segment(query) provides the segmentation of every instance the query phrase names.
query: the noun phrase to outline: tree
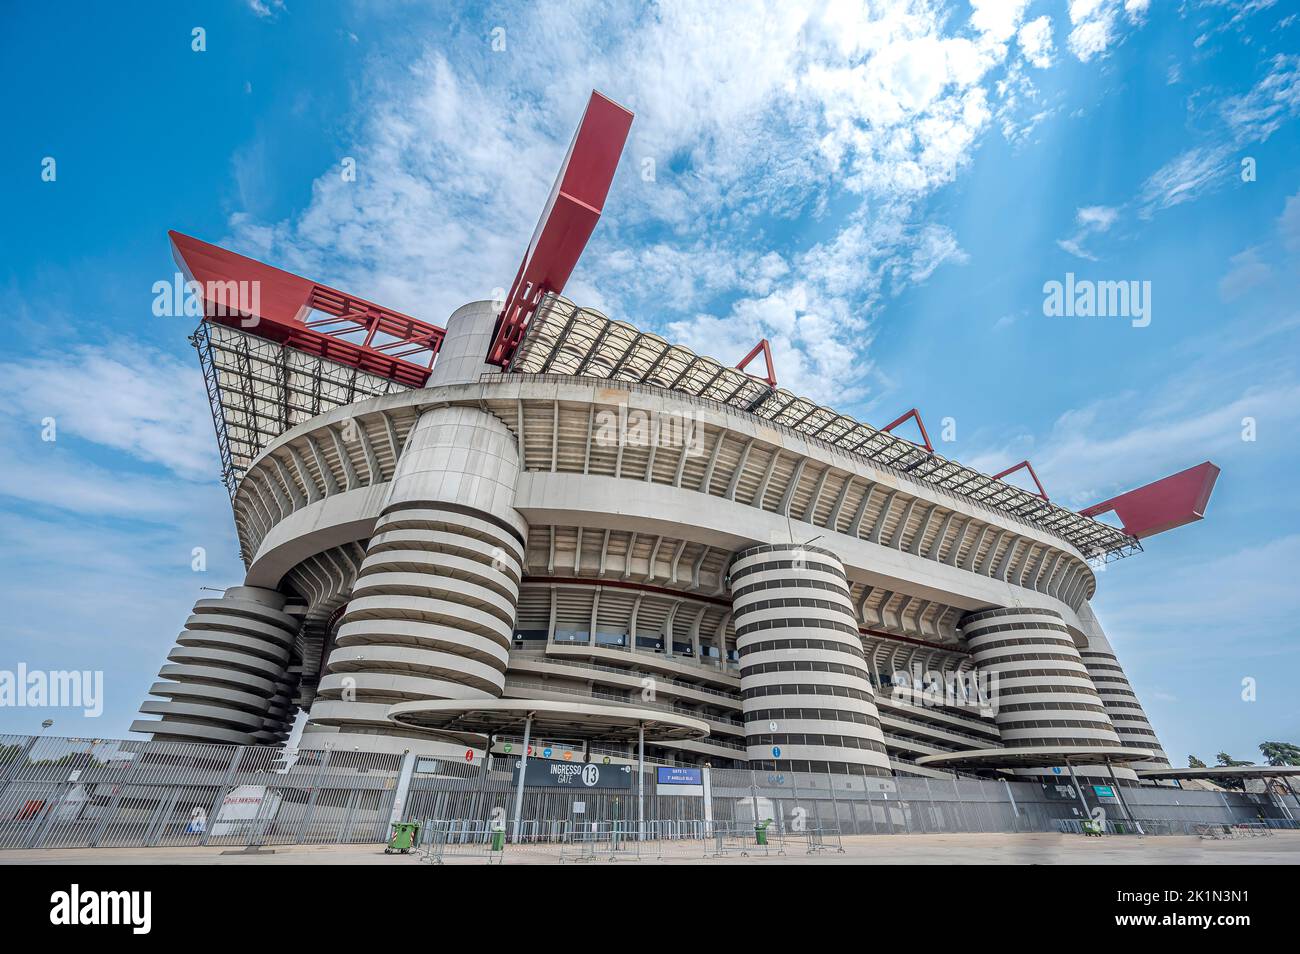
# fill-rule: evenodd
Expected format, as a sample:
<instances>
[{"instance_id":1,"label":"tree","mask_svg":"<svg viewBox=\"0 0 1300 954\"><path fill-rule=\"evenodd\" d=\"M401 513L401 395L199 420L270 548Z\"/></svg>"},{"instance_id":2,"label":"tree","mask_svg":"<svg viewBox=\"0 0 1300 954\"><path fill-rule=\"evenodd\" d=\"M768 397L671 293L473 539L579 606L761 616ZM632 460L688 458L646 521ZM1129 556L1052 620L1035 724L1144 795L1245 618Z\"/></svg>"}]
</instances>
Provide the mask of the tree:
<instances>
[{"instance_id":1,"label":"tree","mask_svg":"<svg viewBox=\"0 0 1300 954\"><path fill-rule=\"evenodd\" d=\"M1221 752L1216 755L1217 766L1224 767L1236 767L1253 765L1252 762L1234 759L1225 752ZM1234 791L1243 791L1245 786L1242 778L1216 778L1215 782L1223 788Z\"/></svg>"},{"instance_id":2,"label":"tree","mask_svg":"<svg viewBox=\"0 0 1300 954\"><path fill-rule=\"evenodd\" d=\"M1266 762L1272 766L1300 765L1300 747L1292 743L1276 742L1262 742L1259 747Z\"/></svg>"},{"instance_id":3,"label":"tree","mask_svg":"<svg viewBox=\"0 0 1300 954\"><path fill-rule=\"evenodd\" d=\"M1188 767L1197 769L1202 768L1206 768L1206 764L1194 755L1189 755L1188 760Z\"/></svg>"},{"instance_id":4,"label":"tree","mask_svg":"<svg viewBox=\"0 0 1300 954\"><path fill-rule=\"evenodd\" d=\"M1249 766L1255 764L1249 761L1235 760L1225 752L1221 752L1216 755L1216 759L1219 766L1228 767Z\"/></svg>"}]
</instances>

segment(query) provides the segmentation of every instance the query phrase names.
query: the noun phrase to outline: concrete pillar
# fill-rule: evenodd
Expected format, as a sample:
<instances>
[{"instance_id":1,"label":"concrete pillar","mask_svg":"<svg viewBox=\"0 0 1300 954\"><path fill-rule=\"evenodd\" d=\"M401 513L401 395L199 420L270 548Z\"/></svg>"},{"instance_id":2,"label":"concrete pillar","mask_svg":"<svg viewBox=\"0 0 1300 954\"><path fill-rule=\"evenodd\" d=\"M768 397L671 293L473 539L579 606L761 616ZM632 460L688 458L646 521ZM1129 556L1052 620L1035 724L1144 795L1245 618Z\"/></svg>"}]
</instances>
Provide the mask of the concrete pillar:
<instances>
[{"instance_id":1,"label":"concrete pillar","mask_svg":"<svg viewBox=\"0 0 1300 954\"><path fill-rule=\"evenodd\" d=\"M388 501L378 521L357 578L304 733L303 745L415 748L411 740L430 740L416 730L396 726L387 720L387 708L400 701L450 699L492 699L502 694L524 560L528 526L512 506L520 465L514 435L495 417L475 407L440 407L424 412L410 433L395 472ZM420 750L445 754L465 747L432 741Z\"/></svg>"},{"instance_id":2,"label":"concrete pillar","mask_svg":"<svg viewBox=\"0 0 1300 954\"><path fill-rule=\"evenodd\" d=\"M751 768L762 770L831 772L837 774L890 775L890 768L842 562L828 550L791 544L754 546L737 553L730 567L730 583L738 648L748 757Z\"/></svg>"},{"instance_id":3,"label":"concrete pillar","mask_svg":"<svg viewBox=\"0 0 1300 954\"><path fill-rule=\"evenodd\" d=\"M300 620L283 612L285 597L274 590L243 586L227 589L222 597L199 600L159 674L162 681L154 684L149 691L160 700L147 700L141 707L142 714L160 716L160 720L137 720L130 731L152 734L154 740L252 744L281 742L280 724L292 725L291 691L285 691L296 681L288 669Z\"/></svg>"}]
</instances>

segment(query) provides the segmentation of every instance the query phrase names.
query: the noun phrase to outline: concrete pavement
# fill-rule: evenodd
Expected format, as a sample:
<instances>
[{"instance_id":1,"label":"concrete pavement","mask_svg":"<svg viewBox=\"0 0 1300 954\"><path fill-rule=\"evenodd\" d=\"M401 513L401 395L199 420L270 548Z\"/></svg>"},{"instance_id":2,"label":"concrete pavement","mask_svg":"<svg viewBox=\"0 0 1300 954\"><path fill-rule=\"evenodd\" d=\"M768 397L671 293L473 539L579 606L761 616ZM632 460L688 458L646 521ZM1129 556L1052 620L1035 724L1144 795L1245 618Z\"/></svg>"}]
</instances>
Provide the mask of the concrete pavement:
<instances>
[{"instance_id":1,"label":"concrete pavement","mask_svg":"<svg viewBox=\"0 0 1300 954\"><path fill-rule=\"evenodd\" d=\"M718 858L704 857L710 847L701 842L667 842L661 856L657 843L647 844L640 860L621 854L618 861L647 864L1035 864L1135 865L1158 864L1300 864L1300 832L1276 832L1272 836L1216 842L1193 836L1119 837L1092 838L1058 834L963 834L851 836L844 838L844 853L820 852L808 855L801 845L790 845L787 854L766 856L731 854ZM231 848L129 848L0 850L0 864L329 865L418 865L418 856L385 855L381 845L278 846L272 853L246 854ZM555 864L561 861L560 851L553 845L506 847L504 864ZM449 864L483 864L485 855L446 857Z\"/></svg>"}]
</instances>

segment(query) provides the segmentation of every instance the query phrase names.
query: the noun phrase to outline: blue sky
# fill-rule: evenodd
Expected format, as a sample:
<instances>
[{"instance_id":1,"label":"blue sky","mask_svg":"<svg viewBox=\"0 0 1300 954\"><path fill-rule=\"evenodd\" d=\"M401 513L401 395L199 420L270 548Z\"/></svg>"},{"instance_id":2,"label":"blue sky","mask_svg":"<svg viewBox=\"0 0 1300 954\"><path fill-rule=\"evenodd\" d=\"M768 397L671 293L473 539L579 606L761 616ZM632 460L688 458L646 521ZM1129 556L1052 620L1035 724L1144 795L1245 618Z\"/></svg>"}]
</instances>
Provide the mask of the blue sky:
<instances>
[{"instance_id":1,"label":"blue sky","mask_svg":"<svg viewBox=\"0 0 1300 954\"><path fill-rule=\"evenodd\" d=\"M237 584L241 571L188 319L152 316L152 283L173 277L165 230L176 227L438 323L463 301L491 297L513 274L590 89L599 88L637 114L603 220L567 291L575 299L722 359L738 360L760 336L772 339L780 383L879 425L917 405L935 437L950 417L957 435L939 451L991 472L1028 456L1055 500L1079 507L1209 458L1224 468L1207 520L1149 541L1145 553L1106 568L1094 605L1172 758L1255 755L1259 740L1300 738L1297 468L1300 236L1300 19L1293 4L1263 0L1041 0L976 3L705 5L310 3L230 0L191 4L6 4L0 47L6 106L0 379L1 592L6 608L0 666L105 671L104 716L0 707L0 732L32 732L49 715L61 735L122 735L201 588ZM1151 282L1151 322L1043 316L1043 284L1077 277ZM206 548L207 571L191 571L192 548ZM44 417L56 418L57 441L40 439ZM1256 680L1256 701L1242 701L1242 679ZM1255 420L1256 440L1242 440L1243 418ZM339 176L350 156L357 181Z\"/></svg>"}]
</instances>

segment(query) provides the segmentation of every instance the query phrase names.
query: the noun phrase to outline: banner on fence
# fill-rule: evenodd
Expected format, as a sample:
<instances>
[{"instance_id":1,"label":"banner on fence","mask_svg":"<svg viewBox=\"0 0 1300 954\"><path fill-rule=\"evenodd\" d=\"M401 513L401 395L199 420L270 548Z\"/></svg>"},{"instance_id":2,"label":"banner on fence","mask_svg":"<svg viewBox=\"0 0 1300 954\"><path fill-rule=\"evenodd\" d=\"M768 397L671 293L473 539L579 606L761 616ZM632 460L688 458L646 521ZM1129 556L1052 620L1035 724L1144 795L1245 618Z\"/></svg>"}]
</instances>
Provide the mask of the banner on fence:
<instances>
[{"instance_id":1,"label":"banner on fence","mask_svg":"<svg viewBox=\"0 0 1300 954\"><path fill-rule=\"evenodd\" d=\"M562 787L582 790L591 789L610 789L629 790L632 786L632 775L631 766L588 763L559 762L543 760L528 760L525 772L525 786ZM520 762L516 761L512 774L512 784L518 784Z\"/></svg>"},{"instance_id":2,"label":"banner on fence","mask_svg":"<svg viewBox=\"0 0 1300 954\"><path fill-rule=\"evenodd\" d=\"M703 797L705 793L704 788L703 769L677 766L658 766L656 770L656 794L671 796L688 796Z\"/></svg>"}]
</instances>

